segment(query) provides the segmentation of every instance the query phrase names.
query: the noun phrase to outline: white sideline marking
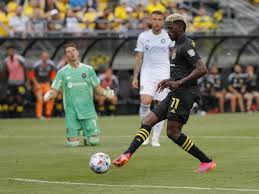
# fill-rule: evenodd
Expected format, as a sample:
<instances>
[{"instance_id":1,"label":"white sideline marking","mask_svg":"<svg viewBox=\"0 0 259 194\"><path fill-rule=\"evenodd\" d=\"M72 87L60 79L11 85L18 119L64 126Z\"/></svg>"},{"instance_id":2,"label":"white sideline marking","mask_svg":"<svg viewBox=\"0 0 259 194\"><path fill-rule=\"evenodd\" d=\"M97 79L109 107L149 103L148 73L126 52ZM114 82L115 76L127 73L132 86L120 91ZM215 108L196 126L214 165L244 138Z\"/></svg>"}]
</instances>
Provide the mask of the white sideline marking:
<instances>
[{"instance_id":1,"label":"white sideline marking","mask_svg":"<svg viewBox=\"0 0 259 194\"><path fill-rule=\"evenodd\" d=\"M235 188L220 188L214 187L216 188L210 187L192 187L174 186L150 185L128 185L104 184L87 183L81 182L68 182L50 181L33 179L13 178L0 178L0 179L5 180L10 180L22 182L39 183L48 184L52 184L71 185L82 185L91 186L110 187L121 187L144 188L148 188L167 189L177 189L196 190L202 190L221 191L230 191L249 192L259 192L259 189L253 189L239 188L241 189Z\"/></svg>"},{"instance_id":2,"label":"white sideline marking","mask_svg":"<svg viewBox=\"0 0 259 194\"><path fill-rule=\"evenodd\" d=\"M251 137L253 136L189 136L192 138L212 139L259 139L259 136ZM62 138L62 136L30 136L18 136L4 135L0 135L0 139L3 138L35 138L46 138L51 139L58 138ZM103 135L105 136L101 136L101 138L133 138L134 136L134 135L116 136L107 136ZM162 138L167 138L167 136L159 136Z\"/></svg>"}]
</instances>

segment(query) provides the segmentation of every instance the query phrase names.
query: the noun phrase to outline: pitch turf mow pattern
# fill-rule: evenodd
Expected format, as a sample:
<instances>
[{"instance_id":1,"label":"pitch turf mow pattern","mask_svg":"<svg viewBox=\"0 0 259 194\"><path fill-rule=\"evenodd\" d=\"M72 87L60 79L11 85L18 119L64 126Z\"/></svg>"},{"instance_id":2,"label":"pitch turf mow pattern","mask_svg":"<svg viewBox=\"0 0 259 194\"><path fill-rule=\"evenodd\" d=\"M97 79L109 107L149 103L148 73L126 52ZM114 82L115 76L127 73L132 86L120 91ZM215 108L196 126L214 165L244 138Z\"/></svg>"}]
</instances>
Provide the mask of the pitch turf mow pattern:
<instances>
[{"instance_id":1,"label":"pitch turf mow pattern","mask_svg":"<svg viewBox=\"0 0 259 194\"><path fill-rule=\"evenodd\" d=\"M34 194L57 193L147 193L173 193L182 194L197 193L201 194L208 193L259 193L259 172L257 168L259 161L258 155L259 151L259 114L250 115L244 114L226 114L201 117L195 116L191 118L190 123L183 129L190 138L194 139L201 148L210 153L217 162L217 169L207 174L198 175L192 172L198 167L198 162L175 145L167 138L164 130L160 148L144 147L140 148L125 167L118 169L113 167L104 175L94 174L88 167L89 158L93 153L100 152L107 153L112 159L126 149L139 128L139 120L137 116L130 117L100 118L100 124L103 129L102 138L102 144L98 147L86 147L68 148L64 146L64 123L62 119L56 119L48 121L29 120L0 120L0 193Z\"/></svg>"}]
</instances>

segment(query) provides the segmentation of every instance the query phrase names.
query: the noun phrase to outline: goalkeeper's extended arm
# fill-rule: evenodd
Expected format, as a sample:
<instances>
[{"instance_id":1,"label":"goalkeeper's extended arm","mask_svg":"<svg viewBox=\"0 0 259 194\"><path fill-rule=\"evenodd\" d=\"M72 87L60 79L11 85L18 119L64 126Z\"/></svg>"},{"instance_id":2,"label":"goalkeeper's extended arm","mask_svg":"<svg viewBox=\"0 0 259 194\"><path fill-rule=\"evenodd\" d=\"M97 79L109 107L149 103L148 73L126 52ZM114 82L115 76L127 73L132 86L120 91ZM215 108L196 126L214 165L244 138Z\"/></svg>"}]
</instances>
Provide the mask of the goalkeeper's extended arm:
<instances>
[{"instance_id":1,"label":"goalkeeper's extended arm","mask_svg":"<svg viewBox=\"0 0 259 194\"><path fill-rule=\"evenodd\" d=\"M114 95L114 90L113 90L108 87L105 89L99 85L95 88L95 92L100 95L106 96L108 98L112 98Z\"/></svg>"},{"instance_id":2,"label":"goalkeeper's extended arm","mask_svg":"<svg viewBox=\"0 0 259 194\"><path fill-rule=\"evenodd\" d=\"M49 90L46 94L45 92L44 98L45 103L46 102L57 97L58 93L58 91L54 89Z\"/></svg>"}]
</instances>

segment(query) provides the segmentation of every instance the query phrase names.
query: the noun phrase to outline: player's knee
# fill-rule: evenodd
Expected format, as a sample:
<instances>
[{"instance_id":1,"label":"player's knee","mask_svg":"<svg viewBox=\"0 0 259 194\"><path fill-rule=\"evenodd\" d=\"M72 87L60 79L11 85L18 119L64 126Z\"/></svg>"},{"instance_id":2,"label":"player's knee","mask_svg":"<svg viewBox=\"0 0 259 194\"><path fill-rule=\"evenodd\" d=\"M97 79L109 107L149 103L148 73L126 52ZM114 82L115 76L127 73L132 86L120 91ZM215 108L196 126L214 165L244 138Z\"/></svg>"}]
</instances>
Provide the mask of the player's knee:
<instances>
[{"instance_id":1,"label":"player's knee","mask_svg":"<svg viewBox=\"0 0 259 194\"><path fill-rule=\"evenodd\" d=\"M168 121L167 130L167 134L168 138L169 138L174 141L176 141L179 137L181 133L182 124L177 122Z\"/></svg>"},{"instance_id":2,"label":"player's knee","mask_svg":"<svg viewBox=\"0 0 259 194\"><path fill-rule=\"evenodd\" d=\"M171 129L167 129L167 134L168 138L169 138L174 141L175 141L179 138L180 134L180 131Z\"/></svg>"},{"instance_id":3,"label":"player's knee","mask_svg":"<svg viewBox=\"0 0 259 194\"><path fill-rule=\"evenodd\" d=\"M143 125L147 125L152 127L159 122L159 119L152 111L150 112L143 118L142 123Z\"/></svg>"},{"instance_id":4,"label":"player's knee","mask_svg":"<svg viewBox=\"0 0 259 194\"><path fill-rule=\"evenodd\" d=\"M96 135L88 137L89 144L92 146L95 146L100 144L100 136L99 135Z\"/></svg>"},{"instance_id":5,"label":"player's knee","mask_svg":"<svg viewBox=\"0 0 259 194\"><path fill-rule=\"evenodd\" d=\"M149 105L150 106L152 102L152 97L141 96L141 103L145 105Z\"/></svg>"},{"instance_id":6,"label":"player's knee","mask_svg":"<svg viewBox=\"0 0 259 194\"><path fill-rule=\"evenodd\" d=\"M142 125L151 126L152 124L152 123L148 117L145 117L142 122Z\"/></svg>"}]
</instances>

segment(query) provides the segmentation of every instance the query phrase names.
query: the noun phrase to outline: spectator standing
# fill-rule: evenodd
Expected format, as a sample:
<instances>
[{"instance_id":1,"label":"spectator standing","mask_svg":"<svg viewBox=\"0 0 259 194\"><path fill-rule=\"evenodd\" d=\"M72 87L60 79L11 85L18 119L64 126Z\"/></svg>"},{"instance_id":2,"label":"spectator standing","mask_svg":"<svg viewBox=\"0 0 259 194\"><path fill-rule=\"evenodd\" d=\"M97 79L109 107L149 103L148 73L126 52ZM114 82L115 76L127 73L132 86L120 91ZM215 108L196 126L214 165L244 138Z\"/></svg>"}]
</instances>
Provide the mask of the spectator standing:
<instances>
[{"instance_id":1,"label":"spectator standing","mask_svg":"<svg viewBox=\"0 0 259 194\"><path fill-rule=\"evenodd\" d=\"M4 66L7 74L8 80L8 104L9 116L12 117L20 117L22 113L24 110L24 97L26 89L25 90L26 74L26 66L25 59L21 56L15 53L15 50L13 46L8 46L7 49L7 56L4 61Z\"/></svg>"}]
</instances>

